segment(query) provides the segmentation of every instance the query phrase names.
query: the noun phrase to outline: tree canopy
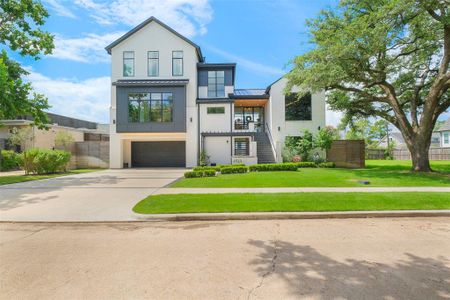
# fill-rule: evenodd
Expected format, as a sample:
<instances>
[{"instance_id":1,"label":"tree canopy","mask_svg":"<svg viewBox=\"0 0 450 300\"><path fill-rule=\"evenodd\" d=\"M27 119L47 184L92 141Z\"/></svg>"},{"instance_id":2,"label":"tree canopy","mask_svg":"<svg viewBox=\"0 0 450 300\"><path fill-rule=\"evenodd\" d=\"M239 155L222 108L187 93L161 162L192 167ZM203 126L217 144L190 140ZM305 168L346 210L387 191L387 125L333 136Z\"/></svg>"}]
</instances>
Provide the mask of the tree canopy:
<instances>
[{"instance_id":1,"label":"tree canopy","mask_svg":"<svg viewBox=\"0 0 450 300\"><path fill-rule=\"evenodd\" d=\"M450 54L450 0L342 0L336 9L323 10L318 16L307 23L311 34L311 42L316 46L310 51L293 59L294 69L287 75L288 81L287 92L295 85L305 92L328 90L328 102L331 109L343 111L347 119L358 118L379 117L385 119L400 130L412 155L414 169L418 171L429 171L428 153L433 128L439 116L450 107L450 74L449 70Z\"/></svg>"},{"instance_id":2,"label":"tree canopy","mask_svg":"<svg viewBox=\"0 0 450 300\"><path fill-rule=\"evenodd\" d=\"M16 51L23 56L29 56L39 60L41 54L47 55L51 53L54 47L52 35L41 28L49 14L39 0L2 0L0 3L0 43L3 44L12 51ZM13 119L21 115L31 115L34 119L34 123L42 128L48 121L47 116L43 110L49 108L47 99L41 94L34 93L31 84L23 81L23 76L29 75L27 71L21 67L19 63L9 58L7 51L3 50L0 54L0 119Z\"/></svg>"}]
</instances>

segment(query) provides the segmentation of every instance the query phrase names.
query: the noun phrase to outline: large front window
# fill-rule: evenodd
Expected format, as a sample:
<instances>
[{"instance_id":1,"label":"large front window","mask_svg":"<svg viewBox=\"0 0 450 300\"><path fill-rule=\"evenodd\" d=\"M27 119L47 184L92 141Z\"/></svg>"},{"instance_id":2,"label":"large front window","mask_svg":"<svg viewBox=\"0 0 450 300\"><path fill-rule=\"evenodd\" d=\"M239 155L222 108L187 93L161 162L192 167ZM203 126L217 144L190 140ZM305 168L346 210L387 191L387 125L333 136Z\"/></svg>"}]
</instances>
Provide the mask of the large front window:
<instances>
[{"instance_id":1,"label":"large front window","mask_svg":"<svg viewBox=\"0 0 450 300\"><path fill-rule=\"evenodd\" d=\"M254 123L255 129L257 131L263 131L264 125L264 107L248 107L236 106L234 109L234 125L236 130L249 130L249 123Z\"/></svg>"},{"instance_id":2,"label":"large front window","mask_svg":"<svg viewBox=\"0 0 450 300\"><path fill-rule=\"evenodd\" d=\"M130 93L128 96L128 118L130 123L164 122L173 122L173 93Z\"/></svg>"},{"instance_id":3,"label":"large front window","mask_svg":"<svg viewBox=\"0 0 450 300\"><path fill-rule=\"evenodd\" d=\"M292 93L285 96L285 117L286 121L299 121L297 120L303 121L312 120L311 98L311 94L307 94L300 99L296 93Z\"/></svg>"},{"instance_id":4,"label":"large front window","mask_svg":"<svg viewBox=\"0 0 450 300\"><path fill-rule=\"evenodd\" d=\"M182 76L183 74L183 51L173 51L172 54L172 75L175 76Z\"/></svg>"},{"instance_id":5,"label":"large front window","mask_svg":"<svg viewBox=\"0 0 450 300\"><path fill-rule=\"evenodd\" d=\"M134 76L134 52L132 51L124 51L123 54L123 76L126 77L130 77Z\"/></svg>"},{"instance_id":6,"label":"large front window","mask_svg":"<svg viewBox=\"0 0 450 300\"><path fill-rule=\"evenodd\" d=\"M224 73L224 72L225 71L208 71L208 97L225 97Z\"/></svg>"}]
</instances>

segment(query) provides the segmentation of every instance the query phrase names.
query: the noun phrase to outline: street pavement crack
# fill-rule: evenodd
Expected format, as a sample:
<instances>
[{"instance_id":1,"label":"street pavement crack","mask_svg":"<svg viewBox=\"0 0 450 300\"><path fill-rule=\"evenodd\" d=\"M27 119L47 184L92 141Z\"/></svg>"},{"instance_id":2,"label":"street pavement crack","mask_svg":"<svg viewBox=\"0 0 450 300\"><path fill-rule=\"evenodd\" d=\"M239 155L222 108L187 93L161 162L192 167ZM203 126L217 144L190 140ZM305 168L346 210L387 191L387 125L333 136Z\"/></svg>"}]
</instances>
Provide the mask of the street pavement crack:
<instances>
[{"instance_id":1,"label":"street pavement crack","mask_svg":"<svg viewBox=\"0 0 450 300\"><path fill-rule=\"evenodd\" d=\"M248 294L247 299L250 299L251 297L257 289L261 288L264 283L265 279L274 273L276 269L277 260L278 256L278 241L280 232L280 228L279 223L276 223L276 228L277 228L275 236L273 240L273 253L269 270L263 274L259 282L255 287L250 290Z\"/></svg>"}]
</instances>

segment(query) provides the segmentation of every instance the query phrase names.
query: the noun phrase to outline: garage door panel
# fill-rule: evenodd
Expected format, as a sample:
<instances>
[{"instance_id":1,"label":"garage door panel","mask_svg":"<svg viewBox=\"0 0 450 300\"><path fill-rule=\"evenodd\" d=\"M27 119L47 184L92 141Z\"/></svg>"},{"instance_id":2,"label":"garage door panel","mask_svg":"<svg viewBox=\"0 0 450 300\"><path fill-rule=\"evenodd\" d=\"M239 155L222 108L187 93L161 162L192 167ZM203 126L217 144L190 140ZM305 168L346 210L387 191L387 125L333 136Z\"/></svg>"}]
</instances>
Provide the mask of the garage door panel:
<instances>
[{"instance_id":1,"label":"garage door panel","mask_svg":"<svg viewBox=\"0 0 450 300\"><path fill-rule=\"evenodd\" d=\"M132 167L185 167L185 141L175 141L173 142L131 142Z\"/></svg>"}]
</instances>

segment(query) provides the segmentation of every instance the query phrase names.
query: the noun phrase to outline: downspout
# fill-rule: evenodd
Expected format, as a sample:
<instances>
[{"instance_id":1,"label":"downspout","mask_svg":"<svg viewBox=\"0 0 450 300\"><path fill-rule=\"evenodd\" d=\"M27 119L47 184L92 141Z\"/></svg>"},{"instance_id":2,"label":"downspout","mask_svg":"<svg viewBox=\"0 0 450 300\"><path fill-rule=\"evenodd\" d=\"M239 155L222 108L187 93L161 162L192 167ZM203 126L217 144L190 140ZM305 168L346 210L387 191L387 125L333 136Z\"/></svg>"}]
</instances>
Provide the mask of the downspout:
<instances>
[{"instance_id":1,"label":"downspout","mask_svg":"<svg viewBox=\"0 0 450 300\"><path fill-rule=\"evenodd\" d=\"M233 104L234 103L230 102L230 131L231 135L230 136L230 154L231 152L230 159L230 164L232 164L233 160L233 134L232 136L233 128L233 112L232 108Z\"/></svg>"},{"instance_id":2,"label":"downspout","mask_svg":"<svg viewBox=\"0 0 450 300\"><path fill-rule=\"evenodd\" d=\"M197 135L198 141L197 158L197 165L201 164L200 163L200 155L202 143L201 139L200 128L200 105L201 104L197 103L197 114L198 122L197 120L198 130L198 137Z\"/></svg>"}]
</instances>

